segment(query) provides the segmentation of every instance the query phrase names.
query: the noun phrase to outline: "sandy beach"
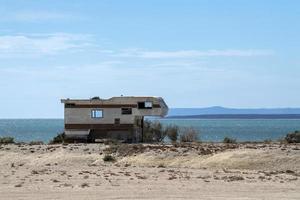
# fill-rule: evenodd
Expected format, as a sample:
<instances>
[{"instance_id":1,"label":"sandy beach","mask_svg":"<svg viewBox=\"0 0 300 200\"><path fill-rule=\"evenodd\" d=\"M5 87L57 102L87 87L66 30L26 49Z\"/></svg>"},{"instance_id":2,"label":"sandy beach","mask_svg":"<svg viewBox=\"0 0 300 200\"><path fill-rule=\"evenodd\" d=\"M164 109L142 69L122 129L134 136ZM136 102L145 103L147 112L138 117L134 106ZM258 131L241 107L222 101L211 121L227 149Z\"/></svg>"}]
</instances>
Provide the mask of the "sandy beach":
<instances>
[{"instance_id":1,"label":"sandy beach","mask_svg":"<svg viewBox=\"0 0 300 200\"><path fill-rule=\"evenodd\" d=\"M219 144L201 143L203 144L167 145L144 145L116 144L109 145L101 144L38 145L18 144L0 145L0 199L223 199L300 199L300 144L281 144L277 143L265 144ZM116 160L112 162L102 160L105 155L112 155Z\"/></svg>"}]
</instances>

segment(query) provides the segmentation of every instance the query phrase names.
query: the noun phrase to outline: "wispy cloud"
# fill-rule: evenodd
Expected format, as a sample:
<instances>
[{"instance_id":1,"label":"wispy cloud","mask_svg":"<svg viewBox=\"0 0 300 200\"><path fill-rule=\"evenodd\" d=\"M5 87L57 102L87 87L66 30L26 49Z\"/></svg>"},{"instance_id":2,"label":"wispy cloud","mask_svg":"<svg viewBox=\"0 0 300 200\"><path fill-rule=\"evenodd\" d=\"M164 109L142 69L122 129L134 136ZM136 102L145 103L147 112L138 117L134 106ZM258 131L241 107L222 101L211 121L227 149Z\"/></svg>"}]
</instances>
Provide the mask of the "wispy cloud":
<instances>
[{"instance_id":1,"label":"wispy cloud","mask_svg":"<svg viewBox=\"0 0 300 200\"><path fill-rule=\"evenodd\" d=\"M55 12L43 10L33 11L28 10L26 11L20 11L16 12L4 13L1 19L0 20L3 21L3 20L8 21L27 22L35 22L50 21L54 21L56 22L60 20L69 20L78 19L82 18L77 16L76 15L67 13Z\"/></svg>"},{"instance_id":2,"label":"wispy cloud","mask_svg":"<svg viewBox=\"0 0 300 200\"><path fill-rule=\"evenodd\" d=\"M4 35L0 36L0 56L20 56L48 55L69 51L67 52L81 51L94 46L91 42L91 35L76 34L56 33L54 34L32 34L28 35L24 34L14 35Z\"/></svg>"},{"instance_id":3,"label":"wispy cloud","mask_svg":"<svg viewBox=\"0 0 300 200\"><path fill-rule=\"evenodd\" d=\"M147 58L151 59L168 58L187 58L208 57L215 57L219 56L224 57L242 57L263 56L267 56L272 55L275 53L273 51L269 50L260 50L254 49L238 50L234 49L222 50L208 50L204 51L194 50L190 50L168 51L150 51L138 49L125 49L127 50L122 50L121 53L117 54L117 56L126 57L132 57Z\"/></svg>"},{"instance_id":4,"label":"wispy cloud","mask_svg":"<svg viewBox=\"0 0 300 200\"><path fill-rule=\"evenodd\" d=\"M181 60L186 64L182 64L182 66L190 65L190 61L196 60L197 58L214 57L245 57L268 56L275 54L272 50L250 49L241 50L237 49L215 50L189 50L167 51L151 51L143 49L111 49L107 48L105 49L99 48L99 44L94 39L92 35L86 34L55 33L54 33L50 34L13 34L0 35L0 57L25 57L32 56L55 55L61 53L72 53L82 51L91 51L109 59L115 60L117 58L122 60L139 59L146 59L155 61L156 59L175 60L173 59Z\"/></svg>"}]
</instances>

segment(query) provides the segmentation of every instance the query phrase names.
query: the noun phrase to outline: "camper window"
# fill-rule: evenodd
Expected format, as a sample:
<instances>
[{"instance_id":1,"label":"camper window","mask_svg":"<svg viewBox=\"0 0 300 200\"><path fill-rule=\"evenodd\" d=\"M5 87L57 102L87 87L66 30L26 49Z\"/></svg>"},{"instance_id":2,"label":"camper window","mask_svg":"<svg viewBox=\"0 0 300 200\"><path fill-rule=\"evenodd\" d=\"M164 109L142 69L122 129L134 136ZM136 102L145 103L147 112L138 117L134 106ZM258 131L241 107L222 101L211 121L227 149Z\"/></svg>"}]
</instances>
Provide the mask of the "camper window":
<instances>
[{"instance_id":1,"label":"camper window","mask_svg":"<svg viewBox=\"0 0 300 200\"><path fill-rule=\"evenodd\" d=\"M120 118L115 118L114 123L118 125L120 124Z\"/></svg>"},{"instance_id":2,"label":"camper window","mask_svg":"<svg viewBox=\"0 0 300 200\"><path fill-rule=\"evenodd\" d=\"M152 109L152 102L148 101L144 102L138 102L138 109Z\"/></svg>"},{"instance_id":3,"label":"camper window","mask_svg":"<svg viewBox=\"0 0 300 200\"><path fill-rule=\"evenodd\" d=\"M98 110L92 110L91 113L91 117L94 118L102 118L103 116L103 112L104 111L100 110L96 109Z\"/></svg>"},{"instance_id":4,"label":"camper window","mask_svg":"<svg viewBox=\"0 0 300 200\"><path fill-rule=\"evenodd\" d=\"M145 103L145 108L152 108L152 102L148 102L150 101L146 102Z\"/></svg>"},{"instance_id":5,"label":"camper window","mask_svg":"<svg viewBox=\"0 0 300 200\"><path fill-rule=\"evenodd\" d=\"M75 107L75 104L73 103L66 103L65 106L65 108L71 108Z\"/></svg>"},{"instance_id":6,"label":"camper window","mask_svg":"<svg viewBox=\"0 0 300 200\"><path fill-rule=\"evenodd\" d=\"M122 111L122 115L131 115L132 113L132 108L122 108L121 111Z\"/></svg>"}]
</instances>

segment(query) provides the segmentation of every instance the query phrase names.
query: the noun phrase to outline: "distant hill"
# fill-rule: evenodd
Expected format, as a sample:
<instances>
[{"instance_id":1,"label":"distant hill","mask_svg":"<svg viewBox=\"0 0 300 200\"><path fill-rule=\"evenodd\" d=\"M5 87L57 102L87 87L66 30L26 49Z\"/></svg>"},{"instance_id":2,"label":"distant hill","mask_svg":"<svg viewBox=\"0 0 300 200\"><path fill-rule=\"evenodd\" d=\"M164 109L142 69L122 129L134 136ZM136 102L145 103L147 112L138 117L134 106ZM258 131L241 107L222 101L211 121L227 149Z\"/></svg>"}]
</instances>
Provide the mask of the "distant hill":
<instances>
[{"instance_id":1,"label":"distant hill","mask_svg":"<svg viewBox=\"0 0 300 200\"><path fill-rule=\"evenodd\" d=\"M186 116L205 115L293 115L300 114L300 108L267 108L247 109L228 108L217 106L213 107L201 108L172 108L169 110L168 117L177 116Z\"/></svg>"},{"instance_id":2,"label":"distant hill","mask_svg":"<svg viewBox=\"0 0 300 200\"><path fill-rule=\"evenodd\" d=\"M166 118L173 119L300 119L300 114L258 114L221 114L209 115L205 114L203 115L189 115L171 116L170 116Z\"/></svg>"}]
</instances>

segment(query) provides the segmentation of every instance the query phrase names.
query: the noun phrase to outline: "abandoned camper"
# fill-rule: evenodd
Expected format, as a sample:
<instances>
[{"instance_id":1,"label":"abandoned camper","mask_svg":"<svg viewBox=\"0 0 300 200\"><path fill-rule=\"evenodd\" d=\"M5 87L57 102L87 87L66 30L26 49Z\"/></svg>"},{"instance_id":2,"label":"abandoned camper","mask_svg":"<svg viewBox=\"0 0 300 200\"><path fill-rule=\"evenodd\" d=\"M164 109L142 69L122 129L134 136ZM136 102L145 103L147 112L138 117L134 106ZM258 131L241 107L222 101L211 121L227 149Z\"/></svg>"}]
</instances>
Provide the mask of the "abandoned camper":
<instances>
[{"instance_id":1,"label":"abandoned camper","mask_svg":"<svg viewBox=\"0 0 300 200\"><path fill-rule=\"evenodd\" d=\"M113 97L109 99L103 99L96 97L89 99L62 99L61 102L64 103L64 119L65 135L67 139L78 140L85 140L91 142L103 139L110 138L121 140L128 142L139 142L143 141L143 122L145 116L158 116L163 117L167 115L168 107L165 102L161 97L140 97L123 96L119 97Z\"/></svg>"}]
</instances>

